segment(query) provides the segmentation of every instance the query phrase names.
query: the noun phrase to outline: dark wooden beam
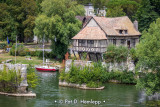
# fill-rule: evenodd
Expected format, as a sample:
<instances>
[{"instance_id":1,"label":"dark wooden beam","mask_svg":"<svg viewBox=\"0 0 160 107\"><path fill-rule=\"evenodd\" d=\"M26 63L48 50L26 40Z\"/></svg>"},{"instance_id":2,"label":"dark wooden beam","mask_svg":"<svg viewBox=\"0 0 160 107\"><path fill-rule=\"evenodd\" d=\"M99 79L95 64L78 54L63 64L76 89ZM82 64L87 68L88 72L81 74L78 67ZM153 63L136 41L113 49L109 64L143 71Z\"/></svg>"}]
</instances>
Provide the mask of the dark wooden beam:
<instances>
[{"instance_id":1,"label":"dark wooden beam","mask_svg":"<svg viewBox=\"0 0 160 107\"><path fill-rule=\"evenodd\" d=\"M73 50L72 50L76 59L77 60L76 56Z\"/></svg>"},{"instance_id":2,"label":"dark wooden beam","mask_svg":"<svg viewBox=\"0 0 160 107\"><path fill-rule=\"evenodd\" d=\"M89 59L91 61L90 53L88 53Z\"/></svg>"},{"instance_id":3,"label":"dark wooden beam","mask_svg":"<svg viewBox=\"0 0 160 107\"><path fill-rule=\"evenodd\" d=\"M97 53L95 53L96 59L98 63L98 60Z\"/></svg>"},{"instance_id":4,"label":"dark wooden beam","mask_svg":"<svg viewBox=\"0 0 160 107\"><path fill-rule=\"evenodd\" d=\"M79 51L78 54L80 59L81 59L81 55Z\"/></svg>"}]
</instances>

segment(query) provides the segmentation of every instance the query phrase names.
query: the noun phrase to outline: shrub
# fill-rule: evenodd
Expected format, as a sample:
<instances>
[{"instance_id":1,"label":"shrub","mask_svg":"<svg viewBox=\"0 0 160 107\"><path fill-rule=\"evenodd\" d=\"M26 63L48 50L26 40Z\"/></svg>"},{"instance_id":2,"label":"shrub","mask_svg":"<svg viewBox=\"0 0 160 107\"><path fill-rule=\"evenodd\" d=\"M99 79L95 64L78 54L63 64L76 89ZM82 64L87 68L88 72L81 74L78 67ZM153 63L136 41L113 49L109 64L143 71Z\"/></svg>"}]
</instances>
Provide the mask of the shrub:
<instances>
[{"instance_id":1,"label":"shrub","mask_svg":"<svg viewBox=\"0 0 160 107\"><path fill-rule=\"evenodd\" d=\"M16 92L19 85L22 79L21 80L21 76L20 71L16 72L16 70L10 70L5 66L7 65L4 65L4 69L1 71L0 72L0 91L5 92L12 92L10 93Z\"/></svg>"},{"instance_id":2,"label":"shrub","mask_svg":"<svg viewBox=\"0 0 160 107\"><path fill-rule=\"evenodd\" d=\"M123 46L120 46L118 47L114 45L109 45L107 48L107 50L103 57L104 57L104 58L106 62L119 62L126 61L127 60L128 52L128 48Z\"/></svg>"},{"instance_id":3,"label":"shrub","mask_svg":"<svg viewBox=\"0 0 160 107\"><path fill-rule=\"evenodd\" d=\"M53 52L50 52L44 51L44 57L47 58L55 58L55 56L51 53ZM34 55L35 54L38 58L43 58L43 51L35 51ZM31 56L32 56L32 55L31 54Z\"/></svg>"},{"instance_id":4,"label":"shrub","mask_svg":"<svg viewBox=\"0 0 160 107\"><path fill-rule=\"evenodd\" d=\"M37 54L36 55L37 51L30 51L29 54L31 56L36 56Z\"/></svg>"},{"instance_id":5,"label":"shrub","mask_svg":"<svg viewBox=\"0 0 160 107\"><path fill-rule=\"evenodd\" d=\"M102 86L102 83L101 82L97 82L89 81L91 82L87 83L87 87L93 88L97 88Z\"/></svg>"},{"instance_id":6,"label":"shrub","mask_svg":"<svg viewBox=\"0 0 160 107\"><path fill-rule=\"evenodd\" d=\"M123 72L118 71L112 72L114 71L110 72L107 72L107 68L102 66L103 65L99 62L97 63L92 63L92 65L91 66L87 66L81 67L82 66L77 67L72 64L71 68L70 68L69 72L67 72L63 71L60 75L59 79L63 81L65 80L66 81L69 83L75 83L79 84L86 83L88 87L96 87L100 86L100 83L108 82L110 80L116 80L120 81L120 83L132 84L136 83L136 79L134 78L135 74L132 72L123 71Z\"/></svg>"},{"instance_id":7,"label":"shrub","mask_svg":"<svg viewBox=\"0 0 160 107\"><path fill-rule=\"evenodd\" d=\"M136 82L136 80L134 76L136 75L132 72L123 71L123 72L118 71L112 72L114 71L108 73L108 80L117 80L121 83L130 84L135 84Z\"/></svg>"},{"instance_id":8,"label":"shrub","mask_svg":"<svg viewBox=\"0 0 160 107\"><path fill-rule=\"evenodd\" d=\"M27 68L27 77L28 87L31 88L35 88L38 84L38 77L35 71L35 70L32 65L29 65Z\"/></svg>"},{"instance_id":9,"label":"shrub","mask_svg":"<svg viewBox=\"0 0 160 107\"><path fill-rule=\"evenodd\" d=\"M59 79L63 81L64 80L71 83L76 83L80 84L85 83L89 85L87 86L92 86L93 88L93 86L97 87L100 86L100 83L105 80L102 80L105 78L101 78L102 74L106 72L105 69L106 68L103 68L101 63L93 63L93 65L89 67L90 66L80 67L82 66L77 67L72 64L72 65L69 72L65 73L64 70L60 75ZM94 85L93 83L94 81Z\"/></svg>"},{"instance_id":10,"label":"shrub","mask_svg":"<svg viewBox=\"0 0 160 107\"><path fill-rule=\"evenodd\" d=\"M0 49L5 49L7 45L5 44L7 43L0 43Z\"/></svg>"},{"instance_id":11,"label":"shrub","mask_svg":"<svg viewBox=\"0 0 160 107\"><path fill-rule=\"evenodd\" d=\"M17 46L16 55L19 56L24 56L29 55L29 49L24 46L25 45L19 44ZM13 55L14 57L15 53L15 46L17 45L14 44L11 49L10 51L10 55Z\"/></svg>"}]
</instances>

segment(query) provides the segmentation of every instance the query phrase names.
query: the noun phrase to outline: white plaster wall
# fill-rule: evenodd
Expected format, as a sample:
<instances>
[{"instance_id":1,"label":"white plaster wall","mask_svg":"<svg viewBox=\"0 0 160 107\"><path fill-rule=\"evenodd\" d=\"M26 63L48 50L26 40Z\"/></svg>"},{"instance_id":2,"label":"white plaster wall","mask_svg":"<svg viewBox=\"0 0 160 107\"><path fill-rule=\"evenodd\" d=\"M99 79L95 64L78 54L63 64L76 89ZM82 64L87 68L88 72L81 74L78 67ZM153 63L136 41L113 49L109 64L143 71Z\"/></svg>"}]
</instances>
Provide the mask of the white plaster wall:
<instances>
[{"instance_id":1,"label":"white plaster wall","mask_svg":"<svg viewBox=\"0 0 160 107\"><path fill-rule=\"evenodd\" d=\"M96 20L92 19L91 20L87 25L87 27L99 27L95 21Z\"/></svg>"}]
</instances>

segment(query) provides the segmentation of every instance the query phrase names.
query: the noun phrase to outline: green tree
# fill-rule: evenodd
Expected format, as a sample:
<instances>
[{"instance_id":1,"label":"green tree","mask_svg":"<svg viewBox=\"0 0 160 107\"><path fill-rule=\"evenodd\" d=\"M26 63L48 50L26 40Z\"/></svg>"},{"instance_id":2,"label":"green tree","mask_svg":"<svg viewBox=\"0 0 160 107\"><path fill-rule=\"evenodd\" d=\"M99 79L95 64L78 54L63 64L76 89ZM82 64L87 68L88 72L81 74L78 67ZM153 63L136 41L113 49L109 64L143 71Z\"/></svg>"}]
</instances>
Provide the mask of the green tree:
<instances>
[{"instance_id":1,"label":"green tree","mask_svg":"<svg viewBox=\"0 0 160 107\"><path fill-rule=\"evenodd\" d=\"M143 30L147 30L148 29L150 24L157 19L160 15L160 10L159 5L160 7L160 1L155 2L157 1L155 0L142 0L142 1L139 8L138 7L137 13L136 13L134 18L139 22L139 29L141 33ZM158 6L157 4L158 2Z\"/></svg>"},{"instance_id":2,"label":"green tree","mask_svg":"<svg viewBox=\"0 0 160 107\"><path fill-rule=\"evenodd\" d=\"M138 7L138 3L136 1L132 0L110 0L107 4L107 12L109 12L109 15L107 16L112 15L109 17L115 16L113 17L121 16L126 14L130 18L132 19L132 17L136 12ZM121 13L118 13L119 12Z\"/></svg>"},{"instance_id":3,"label":"green tree","mask_svg":"<svg viewBox=\"0 0 160 107\"><path fill-rule=\"evenodd\" d=\"M160 19L159 17L156 21L151 24L149 29L147 30L149 31L144 31L142 34L142 36L140 42L136 48L137 48L137 52L136 53L139 60L139 64L143 66L144 68L154 70L152 71L156 71L159 70L160 60L160 33L159 28L160 30Z\"/></svg>"},{"instance_id":4,"label":"green tree","mask_svg":"<svg viewBox=\"0 0 160 107\"><path fill-rule=\"evenodd\" d=\"M18 24L14 19L15 18L11 17L10 12L10 7L5 3L0 3L0 8L1 6L0 10L0 14L1 12L0 17L0 39L3 40L7 39L7 35L8 36L11 38L9 39L16 40L10 37L12 36L13 38L15 34L16 34L17 30L16 31Z\"/></svg>"},{"instance_id":5,"label":"green tree","mask_svg":"<svg viewBox=\"0 0 160 107\"><path fill-rule=\"evenodd\" d=\"M155 94L153 93L159 92L160 88L160 80L159 82L160 76L160 35L160 19L159 17L156 21L151 24L148 30L143 32L142 35L140 42L137 47L137 51L136 53L139 60L138 63L139 66L143 68L142 70L144 73L142 78L140 78L136 86L141 89L145 89L146 93L150 95L151 94ZM153 72L148 72L146 71L150 70Z\"/></svg>"},{"instance_id":6,"label":"green tree","mask_svg":"<svg viewBox=\"0 0 160 107\"><path fill-rule=\"evenodd\" d=\"M52 42L52 46L51 47L54 55L61 59L62 57L63 59L64 55L67 51L69 44L70 46L71 38L80 30L81 24L81 22L74 17L77 15L84 15L84 11L83 6L77 4L77 2L70 0L44 0L41 5L42 7L42 13L37 17L35 22L36 26L34 30L34 32L39 38L43 38L44 34L45 36L45 38L49 38Z\"/></svg>"},{"instance_id":7,"label":"green tree","mask_svg":"<svg viewBox=\"0 0 160 107\"><path fill-rule=\"evenodd\" d=\"M4 1L0 3L0 8L0 12L2 12L0 20L0 36L2 40L5 40L7 37L8 36L10 40L15 41L15 36L17 35L19 40L22 42L27 42L28 38L32 38L33 36L33 32L35 16L36 16L35 12L36 8L36 4L34 0L4 0Z\"/></svg>"},{"instance_id":8,"label":"green tree","mask_svg":"<svg viewBox=\"0 0 160 107\"><path fill-rule=\"evenodd\" d=\"M120 7L122 6L115 6L115 7L107 9L107 13L106 16L109 17L116 17L125 16L126 14L127 13L123 12L123 8Z\"/></svg>"}]
</instances>

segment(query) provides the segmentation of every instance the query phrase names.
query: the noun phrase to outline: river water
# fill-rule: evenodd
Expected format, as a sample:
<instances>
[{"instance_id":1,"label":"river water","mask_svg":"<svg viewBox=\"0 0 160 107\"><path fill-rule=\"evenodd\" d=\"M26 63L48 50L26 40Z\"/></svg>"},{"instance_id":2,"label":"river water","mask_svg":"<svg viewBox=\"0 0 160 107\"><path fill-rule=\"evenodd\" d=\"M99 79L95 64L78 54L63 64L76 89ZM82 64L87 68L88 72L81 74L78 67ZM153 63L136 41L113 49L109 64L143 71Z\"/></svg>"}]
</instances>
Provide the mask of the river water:
<instances>
[{"instance_id":1,"label":"river water","mask_svg":"<svg viewBox=\"0 0 160 107\"><path fill-rule=\"evenodd\" d=\"M103 90L84 90L72 88L64 87L59 87L58 84L58 77L59 73L57 72L50 73L38 72L38 74L40 78L40 82L36 89L32 90L37 94L37 98L13 97L1 95L0 96L0 107L98 107L145 107L145 103L141 103L141 99L142 101L143 99L141 95L136 89L134 85L115 84L107 83L105 85L105 89Z\"/></svg>"}]
</instances>

